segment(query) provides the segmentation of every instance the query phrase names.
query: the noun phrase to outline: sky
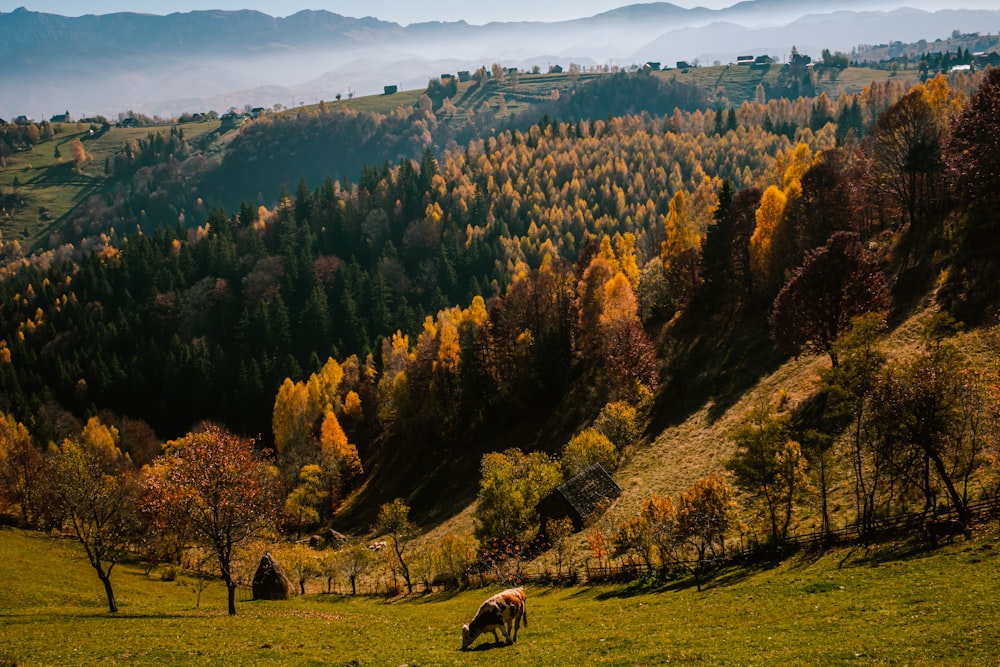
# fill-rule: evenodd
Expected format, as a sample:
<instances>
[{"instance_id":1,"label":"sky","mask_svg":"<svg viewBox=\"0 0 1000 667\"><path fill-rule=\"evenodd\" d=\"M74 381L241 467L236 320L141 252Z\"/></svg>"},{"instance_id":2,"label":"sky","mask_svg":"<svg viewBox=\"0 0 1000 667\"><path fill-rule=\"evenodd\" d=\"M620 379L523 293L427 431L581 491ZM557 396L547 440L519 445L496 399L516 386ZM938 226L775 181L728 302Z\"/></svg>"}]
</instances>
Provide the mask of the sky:
<instances>
[{"instance_id":1,"label":"sky","mask_svg":"<svg viewBox=\"0 0 1000 667\"><path fill-rule=\"evenodd\" d=\"M124 11L164 14L209 9L254 9L273 16L287 16L303 9L324 10L351 17L371 16L405 25L417 22L462 20L478 25L494 21L554 21L586 17L629 4L639 4L644 0L561 0L554 2L540 2L536 0L493 0L489 2L457 2L450 0L214 0L205 1L185 0L30 0L0 0L0 12L9 12L21 6L33 11L70 16L86 14L103 14ZM673 0L673 4L686 7L700 6L717 9L733 5L740 0Z\"/></svg>"}]
</instances>

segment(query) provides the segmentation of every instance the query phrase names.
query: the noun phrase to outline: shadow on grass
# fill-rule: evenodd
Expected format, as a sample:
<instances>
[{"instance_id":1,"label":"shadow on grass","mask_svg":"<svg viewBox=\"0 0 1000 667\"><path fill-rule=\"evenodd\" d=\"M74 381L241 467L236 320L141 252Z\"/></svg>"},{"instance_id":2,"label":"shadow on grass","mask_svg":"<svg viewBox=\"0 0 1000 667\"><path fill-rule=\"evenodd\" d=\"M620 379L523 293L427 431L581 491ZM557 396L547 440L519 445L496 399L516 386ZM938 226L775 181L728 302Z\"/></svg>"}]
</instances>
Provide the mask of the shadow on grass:
<instances>
[{"instance_id":1,"label":"shadow on grass","mask_svg":"<svg viewBox=\"0 0 1000 667\"><path fill-rule=\"evenodd\" d=\"M498 642L485 642L471 648L463 650L459 649L460 652L480 652L489 651L502 648L505 648L509 646L513 646L513 644L507 644L503 639Z\"/></svg>"},{"instance_id":2,"label":"shadow on grass","mask_svg":"<svg viewBox=\"0 0 1000 667\"><path fill-rule=\"evenodd\" d=\"M407 597L402 602L410 602L423 604L430 603L445 602L453 599L459 595L461 591L457 589L444 590L421 594L413 597Z\"/></svg>"}]
</instances>

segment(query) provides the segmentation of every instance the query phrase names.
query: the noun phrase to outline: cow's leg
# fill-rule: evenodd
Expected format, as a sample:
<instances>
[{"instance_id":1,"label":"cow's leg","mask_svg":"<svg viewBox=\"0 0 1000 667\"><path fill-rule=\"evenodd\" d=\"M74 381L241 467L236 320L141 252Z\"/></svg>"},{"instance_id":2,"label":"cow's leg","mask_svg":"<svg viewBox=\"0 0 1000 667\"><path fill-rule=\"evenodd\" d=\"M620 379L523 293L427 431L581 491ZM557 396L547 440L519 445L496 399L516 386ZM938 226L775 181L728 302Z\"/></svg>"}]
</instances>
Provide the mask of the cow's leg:
<instances>
[{"instance_id":1,"label":"cow's leg","mask_svg":"<svg viewBox=\"0 0 1000 667\"><path fill-rule=\"evenodd\" d=\"M514 623L513 642L516 642L519 628L521 620L521 615L519 614L515 616Z\"/></svg>"},{"instance_id":2,"label":"cow's leg","mask_svg":"<svg viewBox=\"0 0 1000 667\"><path fill-rule=\"evenodd\" d=\"M503 633L508 644L512 644L510 630L511 621L507 620L500 626Z\"/></svg>"},{"instance_id":3,"label":"cow's leg","mask_svg":"<svg viewBox=\"0 0 1000 667\"><path fill-rule=\"evenodd\" d=\"M500 643L500 641L496 631L497 626L493 626L492 630L494 637L494 642L498 644Z\"/></svg>"}]
</instances>

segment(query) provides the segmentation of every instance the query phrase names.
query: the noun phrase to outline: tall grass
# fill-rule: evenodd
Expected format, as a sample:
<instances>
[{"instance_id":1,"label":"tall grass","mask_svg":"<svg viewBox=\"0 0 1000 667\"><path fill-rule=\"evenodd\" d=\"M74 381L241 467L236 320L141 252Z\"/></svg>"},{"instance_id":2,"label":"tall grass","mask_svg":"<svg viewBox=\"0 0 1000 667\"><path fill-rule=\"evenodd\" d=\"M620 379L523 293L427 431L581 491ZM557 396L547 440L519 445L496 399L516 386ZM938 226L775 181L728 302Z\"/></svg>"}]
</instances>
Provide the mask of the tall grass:
<instances>
[{"instance_id":1,"label":"tall grass","mask_svg":"<svg viewBox=\"0 0 1000 667\"><path fill-rule=\"evenodd\" d=\"M477 590L392 600L333 595L310 595L283 602L239 601L236 617L226 616L224 587L213 583L204 592L198 609L194 587L123 565L112 574L122 611L113 616L105 610L101 586L73 542L2 529L0 541L0 662L34 665L326 664L339 665L653 665L679 663L759 665L832 665L837 664L986 665L1000 656L1000 615L995 608L1000 585L1000 542L991 537L952 545L931 553L840 551L814 558L800 557L760 569L723 571L702 594L686 583L654 589L632 586L528 589L528 624L514 646L494 646L491 635L478 640L471 651L460 652L460 624L469 621L488 590Z\"/></svg>"}]
</instances>

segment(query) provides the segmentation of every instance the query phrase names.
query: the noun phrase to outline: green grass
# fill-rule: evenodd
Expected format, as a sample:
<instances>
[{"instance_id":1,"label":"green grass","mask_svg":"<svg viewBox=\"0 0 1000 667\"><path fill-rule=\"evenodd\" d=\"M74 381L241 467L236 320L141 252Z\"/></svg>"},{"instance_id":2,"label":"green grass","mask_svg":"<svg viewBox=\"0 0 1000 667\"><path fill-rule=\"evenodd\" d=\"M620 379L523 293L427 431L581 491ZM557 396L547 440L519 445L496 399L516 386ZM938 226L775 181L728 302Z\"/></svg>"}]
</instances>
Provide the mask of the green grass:
<instances>
[{"instance_id":1,"label":"green grass","mask_svg":"<svg viewBox=\"0 0 1000 667\"><path fill-rule=\"evenodd\" d=\"M144 139L151 133L169 133L171 126L158 126L141 128L113 128L97 138L87 137L88 123L58 124L58 132L51 140L35 145L31 151L16 154L8 158L8 167L0 172L0 191L7 193L15 192L24 196L28 204L11 214L0 215L0 232L6 240L16 239L29 248L47 240L48 234L57 229L71 210L91 195L101 191L108 183L104 173L105 159L120 151L123 145L132 140ZM205 136L211 141L217 138L211 135L220 128L219 120L181 125L189 142L197 146ZM72 151L69 144L76 138L81 139L90 159L79 171L72 162ZM60 154L59 158L54 157L57 147ZM231 131L224 138L236 133Z\"/></svg>"},{"instance_id":2,"label":"green grass","mask_svg":"<svg viewBox=\"0 0 1000 667\"><path fill-rule=\"evenodd\" d=\"M814 559L798 557L770 568L724 572L699 594L690 584L652 590L621 585L561 589L528 587L529 623L514 646L494 646L491 638L478 640L472 651L460 652L460 624L469 620L488 590L442 593L394 601L316 593L284 602L237 602L238 616L226 616L223 586L214 582L204 592L198 609L193 588L121 565L113 574L121 610L116 616L107 613L99 582L75 543L2 529L0 547L0 660L27 665L121 664L138 665L204 664L465 665L654 665L672 663L787 665L945 665L990 664L1000 652L1000 617L995 602L1000 591L1000 544L991 536L926 553L839 551Z\"/></svg>"},{"instance_id":3,"label":"green grass","mask_svg":"<svg viewBox=\"0 0 1000 667\"><path fill-rule=\"evenodd\" d=\"M683 70L672 69L660 71L656 75L667 81L675 78L679 82L697 86L712 93L721 90L733 105L738 106L745 100L754 100L758 83L765 82L773 85L777 81L781 66L773 65L768 68L757 69L746 66L716 66L700 67ZM838 73L833 80L826 74L822 74L817 84L817 93L824 92L833 99L842 93L856 94L873 82L885 83L890 77L890 71L856 67L851 67Z\"/></svg>"}]
</instances>

